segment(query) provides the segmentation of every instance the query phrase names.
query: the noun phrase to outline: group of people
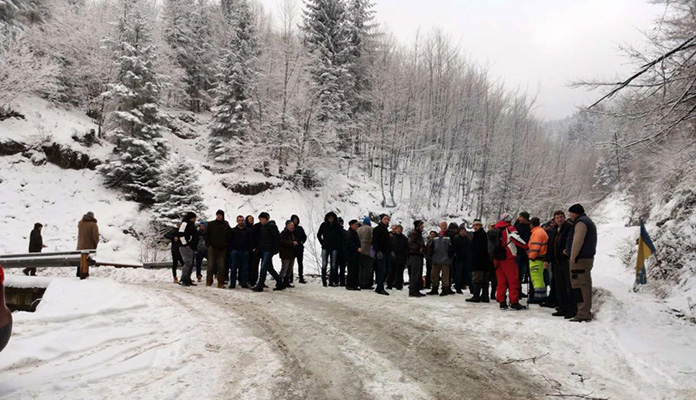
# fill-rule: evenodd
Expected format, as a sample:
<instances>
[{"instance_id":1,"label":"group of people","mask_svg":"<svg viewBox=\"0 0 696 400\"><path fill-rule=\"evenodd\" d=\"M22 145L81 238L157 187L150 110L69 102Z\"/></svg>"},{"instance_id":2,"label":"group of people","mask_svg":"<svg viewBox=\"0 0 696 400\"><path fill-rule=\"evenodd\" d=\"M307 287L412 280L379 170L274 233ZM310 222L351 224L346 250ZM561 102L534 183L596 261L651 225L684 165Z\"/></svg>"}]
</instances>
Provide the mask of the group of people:
<instances>
[{"instance_id":1,"label":"group of people","mask_svg":"<svg viewBox=\"0 0 696 400\"><path fill-rule=\"evenodd\" d=\"M389 295L388 290L405 288L404 272L408 271L408 289L410 297L463 294L466 289L471 295L466 302L487 303L494 297L502 309L524 310L520 298L528 297L528 303L556 309L552 315L576 321L591 321L592 283L591 275L597 243L597 231L594 223L586 214L582 205L576 204L569 208L569 220L562 210L555 211L552 219L544 223L537 217L531 218L528 212L520 212L513 224L513 216L505 212L498 222L485 228L480 219L474 220L470 231L466 224L439 222L439 230L432 230L424 237L425 221L417 220L406 236L402 225L390 225L390 215L380 214L375 228L370 217L350 220L346 230L343 219L333 212L328 212L317 232L317 238L321 246L321 279L323 286L344 287L349 290L373 290L380 295ZM298 266L298 282L306 283L303 272L304 250L307 236L297 215L292 215L281 232L267 212L260 213L255 224L253 216L237 215L235 227L226 222L224 210L218 210L213 221L199 220L194 212L187 213L178 226L165 235L171 242L173 281L184 286L196 286L191 277L195 267L197 281L202 282L202 260L207 259L206 286L212 286L217 279L217 288L238 286L260 292L267 288L265 282L268 274L277 282L273 291L293 287L295 260ZM99 238L97 221L91 211L78 222L78 250L98 248ZM41 234L42 224L36 223L30 235L29 252L39 252L45 247ZM280 257L281 267L279 273L274 269L272 259L277 253ZM181 278L177 279L177 269L180 262L183 266ZM27 268L23 273L33 276L37 270ZM523 289L523 282L528 284L527 294Z\"/></svg>"},{"instance_id":2,"label":"group of people","mask_svg":"<svg viewBox=\"0 0 696 400\"><path fill-rule=\"evenodd\" d=\"M350 220L346 227L343 219L333 212L328 212L317 232L317 239L321 246L321 280L324 287L344 287L349 290L373 290L380 295L389 295L389 289L401 290L405 287L404 274L407 270L409 297L462 294L467 289L471 295L466 302L487 303L494 297L502 309L520 310L526 307L519 302L521 298L528 297L527 303L556 309L552 315L576 321L591 321L591 273L597 242L596 227L579 203L569 208L569 221L562 210L555 211L552 219L542 224L541 219L521 211L513 224L513 216L506 213L500 217L500 221L485 228L481 220L474 220L470 231L466 224L439 222L439 230L432 230L424 237L425 221L416 220L406 236L402 225L390 225L390 215L380 214L375 227L370 217ZM260 213L256 224L252 216L237 216L234 229L226 222L224 211L218 210L214 221L197 220L195 213L188 213L179 226L167 235L172 243L174 281L186 286L196 285L191 278L193 267L197 268L198 283L202 278L202 259L207 258L206 285L211 286L216 278L218 288L239 286L263 292L267 273L277 281L274 290L282 290L293 285L295 259L299 267L299 283L306 283L303 273L303 254L307 236L296 214L287 220L281 232L267 212ZM281 258L280 272L275 272L272 259L277 253ZM184 264L180 281L176 277L178 263ZM523 282L528 284L527 294L523 289Z\"/></svg>"}]
</instances>

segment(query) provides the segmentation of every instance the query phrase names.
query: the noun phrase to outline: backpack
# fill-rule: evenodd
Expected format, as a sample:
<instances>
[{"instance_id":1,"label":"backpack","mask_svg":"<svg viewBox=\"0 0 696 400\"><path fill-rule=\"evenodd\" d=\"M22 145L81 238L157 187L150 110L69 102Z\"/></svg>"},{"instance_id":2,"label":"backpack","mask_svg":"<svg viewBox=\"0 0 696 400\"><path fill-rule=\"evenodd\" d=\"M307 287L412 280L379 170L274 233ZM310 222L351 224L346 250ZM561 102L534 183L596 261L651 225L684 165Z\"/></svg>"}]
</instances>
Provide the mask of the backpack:
<instances>
[{"instance_id":1,"label":"backpack","mask_svg":"<svg viewBox=\"0 0 696 400\"><path fill-rule=\"evenodd\" d=\"M507 252L505 248L502 243L503 241L503 230L495 228L497 229L490 229L487 233L489 254L493 259L500 260L505 260L507 257Z\"/></svg>"}]
</instances>

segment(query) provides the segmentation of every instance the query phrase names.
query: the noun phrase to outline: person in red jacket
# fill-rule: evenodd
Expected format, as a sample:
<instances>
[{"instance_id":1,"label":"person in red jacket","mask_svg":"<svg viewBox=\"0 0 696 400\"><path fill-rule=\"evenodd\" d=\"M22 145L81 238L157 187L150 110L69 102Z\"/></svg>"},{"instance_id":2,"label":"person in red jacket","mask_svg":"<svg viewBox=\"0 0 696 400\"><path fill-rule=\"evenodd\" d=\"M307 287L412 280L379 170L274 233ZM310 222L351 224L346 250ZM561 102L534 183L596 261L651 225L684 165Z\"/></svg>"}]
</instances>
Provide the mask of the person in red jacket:
<instances>
[{"instance_id":1,"label":"person in red jacket","mask_svg":"<svg viewBox=\"0 0 696 400\"><path fill-rule=\"evenodd\" d=\"M512 216L507 213L503 213L500 220L494 227L501 232L501 244L505 250L506 255L504 259L494 259L498 284L497 288L496 299L500 304L500 309L507 309L506 296L506 291L509 290L510 302L510 308L517 310L525 308L519 304L520 291L519 276L516 261L516 256L519 249L527 249L528 245L519 235L516 230L511 224Z\"/></svg>"}]
</instances>

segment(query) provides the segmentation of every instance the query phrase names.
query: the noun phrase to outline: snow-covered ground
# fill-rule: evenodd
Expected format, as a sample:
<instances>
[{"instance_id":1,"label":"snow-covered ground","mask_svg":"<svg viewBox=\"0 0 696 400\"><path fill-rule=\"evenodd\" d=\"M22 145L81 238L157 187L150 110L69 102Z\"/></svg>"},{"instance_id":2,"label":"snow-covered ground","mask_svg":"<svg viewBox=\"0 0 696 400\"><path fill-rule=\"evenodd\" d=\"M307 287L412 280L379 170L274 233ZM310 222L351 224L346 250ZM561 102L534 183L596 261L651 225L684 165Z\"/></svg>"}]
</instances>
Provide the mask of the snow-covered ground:
<instances>
[{"instance_id":1,"label":"snow-covered ground","mask_svg":"<svg viewBox=\"0 0 696 400\"><path fill-rule=\"evenodd\" d=\"M200 287L185 289L169 283L169 271L97 268L86 282L73 279L68 270L39 270L40 275L54 276L36 313L15 313L15 332L7 349L0 355L0 398L250 398L332 399L351 398L447 399L554 398L573 395L607 399L692 399L696 397L696 326L671 314L671 304L657 299L650 291L632 292L633 272L623 266L618 250L626 240L636 240L637 228L623 226L627 210L616 196L605 203L591 215L599 222L600 244L594 270L596 319L591 323L578 324L550 316L550 310L535 306L523 312L500 312L496 304L466 304L463 296L408 298L405 292L393 291L389 297L322 287L315 282L285 291L256 294L246 290L223 290ZM32 279L10 275L8 281Z\"/></svg>"}]
</instances>

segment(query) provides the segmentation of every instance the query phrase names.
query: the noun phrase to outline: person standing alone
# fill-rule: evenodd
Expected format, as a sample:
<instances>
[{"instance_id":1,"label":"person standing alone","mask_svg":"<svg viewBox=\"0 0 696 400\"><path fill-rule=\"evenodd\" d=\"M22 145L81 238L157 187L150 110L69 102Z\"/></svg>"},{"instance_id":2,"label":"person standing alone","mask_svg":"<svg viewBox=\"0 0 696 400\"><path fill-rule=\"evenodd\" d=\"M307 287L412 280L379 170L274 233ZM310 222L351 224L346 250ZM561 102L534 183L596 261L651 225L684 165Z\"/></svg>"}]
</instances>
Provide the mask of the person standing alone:
<instances>
[{"instance_id":1,"label":"person standing alone","mask_svg":"<svg viewBox=\"0 0 696 400\"><path fill-rule=\"evenodd\" d=\"M34 253L41 252L43 248L48 247L42 243L43 241L41 233L43 226L41 223L35 223L34 227L30 234L29 253ZM36 268L25 268L23 271L24 274L34 276L36 275Z\"/></svg>"}]
</instances>

